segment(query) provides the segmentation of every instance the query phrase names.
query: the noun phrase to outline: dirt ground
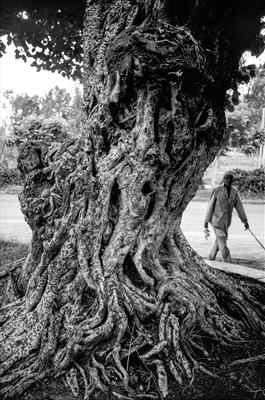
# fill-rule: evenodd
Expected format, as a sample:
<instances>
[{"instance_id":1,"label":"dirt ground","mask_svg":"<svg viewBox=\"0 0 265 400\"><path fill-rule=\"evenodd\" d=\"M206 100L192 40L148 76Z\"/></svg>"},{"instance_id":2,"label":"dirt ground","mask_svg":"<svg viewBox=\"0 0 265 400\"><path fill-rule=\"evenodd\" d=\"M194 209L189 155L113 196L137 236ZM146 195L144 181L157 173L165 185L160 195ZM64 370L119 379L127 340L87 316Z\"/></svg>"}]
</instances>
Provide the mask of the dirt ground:
<instances>
[{"instance_id":1,"label":"dirt ground","mask_svg":"<svg viewBox=\"0 0 265 400\"><path fill-rule=\"evenodd\" d=\"M202 364L207 372L195 371L192 380L188 381L181 388L174 382L169 381L170 392L165 400L265 400L265 386L264 382L265 368L264 362L247 362L243 364L231 365L232 361L243 357L247 357L251 354L260 354L264 349L264 342L258 338L254 338L250 341L232 347L214 346L214 355L210 354L209 359ZM84 387L80 387L80 393L76 398L67 391L62 377L54 381L46 381L37 385L16 400L83 400ZM156 388L157 383L151 370L146 370L145 366L139 364L138 369L142 377L143 381L150 380L154 389L153 393L157 395L156 400L162 400ZM100 393L89 400L115 400L111 395L104 396ZM137 399L147 400L148 398L142 390L141 396ZM141 388L141 382L139 382L139 388Z\"/></svg>"}]
</instances>

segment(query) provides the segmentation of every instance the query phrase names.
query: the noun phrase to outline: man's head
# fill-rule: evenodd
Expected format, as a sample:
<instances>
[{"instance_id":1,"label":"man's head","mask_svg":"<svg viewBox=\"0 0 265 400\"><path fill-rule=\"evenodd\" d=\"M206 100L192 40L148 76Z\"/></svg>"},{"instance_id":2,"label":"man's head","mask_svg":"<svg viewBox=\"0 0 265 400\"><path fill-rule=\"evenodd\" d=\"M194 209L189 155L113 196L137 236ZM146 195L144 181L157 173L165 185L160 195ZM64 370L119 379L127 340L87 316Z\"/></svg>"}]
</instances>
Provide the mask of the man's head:
<instances>
[{"instance_id":1,"label":"man's head","mask_svg":"<svg viewBox=\"0 0 265 400\"><path fill-rule=\"evenodd\" d=\"M224 174L223 179L224 186L229 187L231 187L232 183L234 179L234 174L230 171L229 171Z\"/></svg>"}]
</instances>

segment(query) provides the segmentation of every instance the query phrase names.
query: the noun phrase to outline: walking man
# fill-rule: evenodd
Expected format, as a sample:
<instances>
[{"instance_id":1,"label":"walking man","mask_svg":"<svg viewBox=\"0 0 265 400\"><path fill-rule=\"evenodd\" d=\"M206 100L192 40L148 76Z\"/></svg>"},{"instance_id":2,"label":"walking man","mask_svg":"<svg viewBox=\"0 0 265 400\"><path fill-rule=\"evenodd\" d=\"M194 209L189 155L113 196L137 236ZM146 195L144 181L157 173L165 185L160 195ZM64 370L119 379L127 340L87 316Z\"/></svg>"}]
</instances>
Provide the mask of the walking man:
<instances>
[{"instance_id":1,"label":"walking man","mask_svg":"<svg viewBox=\"0 0 265 400\"><path fill-rule=\"evenodd\" d=\"M231 262L231 257L230 252L227 246L228 230L231 223L233 207L235 207L240 218L246 229L250 228L249 227L248 221L237 189L232 184L234 177L233 173L229 171L224 174L223 181L223 185L219 186L212 191L204 223L204 227L208 232L208 223L210 222L214 230L216 238L214 245L209 256L210 260L214 260L219 250L220 250L222 261L227 262Z\"/></svg>"}]
</instances>

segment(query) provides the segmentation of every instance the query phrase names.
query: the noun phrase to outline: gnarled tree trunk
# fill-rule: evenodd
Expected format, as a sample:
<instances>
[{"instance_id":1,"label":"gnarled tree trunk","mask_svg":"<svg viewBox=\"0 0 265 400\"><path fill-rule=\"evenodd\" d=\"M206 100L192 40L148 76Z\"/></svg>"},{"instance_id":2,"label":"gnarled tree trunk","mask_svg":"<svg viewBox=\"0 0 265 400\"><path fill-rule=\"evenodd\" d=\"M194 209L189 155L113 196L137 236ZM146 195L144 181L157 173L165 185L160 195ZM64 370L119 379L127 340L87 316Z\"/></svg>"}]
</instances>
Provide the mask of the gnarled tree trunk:
<instances>
[{"instance_id":1,"label":"gnarled tree trunk","mask_svg":"<svg viewBox=\"0 0 265 400\"><path fill-rule=\"evenodd\" d=\"M25 175L25 186L20 198L23 213L33 232L31 248L16 282L15 298L1 309L0 358L0 374L1 392L11 397L23 391L38 379L65 373L67 382L75 395L82 389L86 400L96 392L110 393L115 398L141 398L132 379L137 373L137 361L142 362L157 375L159 397L167 395L167 377L172 376L179 384L192 377L193 369L204 369L195 359L194 350L208 356L202 337L225 343L240 340L249 327L264 332L264 307L247 292L235 287L235 282L225 274L210 269L188 244L180 228L182 213L196 192L204 172L217 153L225 138L224 100L226 87L219 82L227 54L219 49L218 57L208 55L187 27L173 26L168 19L167 11L162 1L155 1L150 8L132 0L88 1L84 25L84 107L85 113L82 139L48 147L44 143L30 142L21 149L19 164ZM152 387L143 389L153 399Z\"/></svg>"}]
</instances>

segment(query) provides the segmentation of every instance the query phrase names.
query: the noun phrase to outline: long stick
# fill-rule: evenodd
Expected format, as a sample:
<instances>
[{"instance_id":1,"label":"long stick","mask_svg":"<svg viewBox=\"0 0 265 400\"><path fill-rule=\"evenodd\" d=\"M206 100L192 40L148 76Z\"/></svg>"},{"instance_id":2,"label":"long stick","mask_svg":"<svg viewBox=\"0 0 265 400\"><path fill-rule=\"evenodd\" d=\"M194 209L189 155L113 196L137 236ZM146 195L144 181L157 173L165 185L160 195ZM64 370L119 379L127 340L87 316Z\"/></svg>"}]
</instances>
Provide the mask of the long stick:
<instances>
[{"instance_id":1,"label":"long stick","mask_svg":"<svg viewBox=\"0 0 265 400\"><path fill-rule=\"evenodd\" d=\"M265 251L265 247L264 246L255 235L251 230L250 228L246 229L250 232L255 239L260 245ZM233 215L234 214L239 218L238 214L233 211Z\"/></svg>"},{"instance_id":2,"label":"long stick","mask_svg":"<svg viewBox=\"0 0 265 400\"><path fill-rule=\"evenodd\" d=\"M249 227L248 229L249 231L256 240L261 246L265 251L265 247L264 246L255 235L250 229Z\"/></svg>"}]
</instances>

